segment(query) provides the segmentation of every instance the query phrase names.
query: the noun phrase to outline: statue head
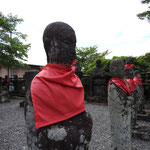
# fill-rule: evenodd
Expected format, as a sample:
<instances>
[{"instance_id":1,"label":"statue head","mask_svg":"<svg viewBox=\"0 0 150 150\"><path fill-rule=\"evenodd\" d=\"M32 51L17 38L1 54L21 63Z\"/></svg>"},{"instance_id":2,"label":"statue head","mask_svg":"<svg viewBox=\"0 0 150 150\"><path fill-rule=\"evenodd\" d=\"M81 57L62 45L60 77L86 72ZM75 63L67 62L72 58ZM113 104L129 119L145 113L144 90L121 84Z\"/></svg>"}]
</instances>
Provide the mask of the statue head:
<instances>
[{"instance_id":1,"label":"statue head","mask_svg":"<svg viewBox=\"0 0 150 150\"><path fill-rule=\"evenodd\" d=\"M114 78L119 78L123 79L125 75L124 74L125 67L124 64L123 60L118 59L114 59L116 60L111 61L109 68L109 71L113 79Z\"/></svg>"},{"instance_id":2,"label":"statue head","mask_svg":"<svg viewBox=\"0 0 150 150\"><path fill-rule=\"evenodd\" d=\"M125 60L126 64L133 64L134 63L134 59L131 57L127 57Z\"/></svg>"},{"instance_id":3,"label":"statue head","mask_svg":"<svg viewBox=\"0 0 150 150\"><path fill-rule=\"evenodd\" d=\"M99 58L96 62L96 66L97 68L101 68L101 60Z\"/></svg>"},{"instance_id":4,"label":"statue head","mask_svg":"<svg viewBox=\"0 0 150 150\"><path fill-rule=\"evenodd\" d=\"M45 28L43 35L43 42L47 57L47 62L50 63L61 64L66 66L70 66L72 63L75 58L76 60L76 53L75 49L76 45L76 37L75 32L71 26L63 22L54 22L50 24Z\"/></svg>"},{"instance_id":5,"label":"statue head","mask_svg":"<svg viewBox=\"0 0 150 150\"><path fill-rule=\"evenodd\" d=\"M132 68L126 68L125 71L125 78L128 79L133 79L134 77L134 73Z\"/></svg>"}]
</instances>

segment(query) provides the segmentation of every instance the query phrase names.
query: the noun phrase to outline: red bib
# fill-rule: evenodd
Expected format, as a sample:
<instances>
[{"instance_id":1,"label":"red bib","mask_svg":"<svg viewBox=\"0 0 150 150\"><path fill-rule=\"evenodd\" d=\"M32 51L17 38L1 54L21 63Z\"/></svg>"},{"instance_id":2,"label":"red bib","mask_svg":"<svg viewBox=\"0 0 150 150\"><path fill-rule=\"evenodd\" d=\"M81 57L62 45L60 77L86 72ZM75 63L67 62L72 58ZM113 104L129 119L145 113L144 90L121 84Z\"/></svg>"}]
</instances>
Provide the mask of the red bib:
<instances>
[{"instance_id":1,"label":"red bib","mask_svg":"<svg viewBox=\"0 0 150 150\"><path fill-rule=\"evenodd\" d=\"M113 82L119 87L126 93L130 96L131 96L130 91L126 84L126 83L123 79L117 78L111 78L109 81L108 86L109 88L110 83Z\"/></svg>"},{"instance_id":2,"label":"red bib","mask_svg":"<svg viewBox=\"0 0 150 150\"><path fill-rule=\"evenodd\" d=\"M130 88L130 91L135 91L136 90L136 86L134 81L131 79L126 79L129 84Z\"/></svg>"},{"instance_id":3,"label":"red bib","mask_svg":"<svg viewBox=\"0 0 150 150\"><path fill-rule=\"evenodd\" d=\"M65 120L74 116L84 111L85 111L84 96L84 89L82 84L79 78L74 74L75 69L76 68L72 66L68 67L56 64L47 64L39 74L35 76L35 77L32 82L31 87L31 93L34 110L35 120L35 125L37 130L41 127L49 125Z\"/></svg>"},{"instance_id":4,"label":"red bib","mask_svg":"<svg viewBox=\"0 0 150 150\"><path fill-rule=\"evenodd\" d=\"M133 64L127 64L126 63L125 68L133 68Z\"/></svg>"},{"instance_id":5,"label":"red bib","mask_svg":"<svg viewBox=\"0 0 150 150\"><path fill-rule=\"evenodd\" d=\"M133 79L136 85L143 85L142 80L140 77L136 77L135 75L134 79Z\"/></svg>"}]
</instances>

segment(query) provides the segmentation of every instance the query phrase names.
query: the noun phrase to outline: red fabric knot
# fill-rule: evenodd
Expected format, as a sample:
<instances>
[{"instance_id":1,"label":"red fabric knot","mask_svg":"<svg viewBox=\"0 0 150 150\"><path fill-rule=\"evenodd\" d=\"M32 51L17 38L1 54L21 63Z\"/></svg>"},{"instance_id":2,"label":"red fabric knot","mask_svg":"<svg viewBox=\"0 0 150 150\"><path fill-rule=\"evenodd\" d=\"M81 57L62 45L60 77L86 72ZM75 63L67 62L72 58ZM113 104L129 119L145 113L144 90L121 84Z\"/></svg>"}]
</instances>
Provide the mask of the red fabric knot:
<instances>
[{"instance_id":1,"label":"red fabric knot","mask_svg":"<svg viewBox=\"0 0 150 150\"><path fill-rule=\"evenodd\" d=\"M133 68L133 64L127 64L126 63L125 68Z\"/></svg>"}]
</instances>

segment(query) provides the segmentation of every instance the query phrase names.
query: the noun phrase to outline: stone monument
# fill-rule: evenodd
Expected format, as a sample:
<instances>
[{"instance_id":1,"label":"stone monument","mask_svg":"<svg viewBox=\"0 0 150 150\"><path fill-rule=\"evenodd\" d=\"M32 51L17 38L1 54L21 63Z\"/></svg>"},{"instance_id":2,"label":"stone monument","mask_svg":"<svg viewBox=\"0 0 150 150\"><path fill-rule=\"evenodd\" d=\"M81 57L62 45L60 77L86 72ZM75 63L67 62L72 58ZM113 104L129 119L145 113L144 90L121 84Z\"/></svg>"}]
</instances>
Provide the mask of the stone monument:
<instances>
[{"instance_id":1,"label":"stone monument","mask_svg":"<svg viewBox=\"0 0 150 150\"><path fill-rule=\"evenodd\" d=\"M75 74L81 79L83 75L82 71L81 70L80 62L77 60L77 62L75 66L76 67Z\"/></svg>"},{"instance_id":2,"label":"stone monument","mask_svg":"<svg viewBox=\"0 0 150 150\"><path fill-rule=\"evenodd\" d=\"M84 99L84 90L79 78L74 74L75 70L71 63L76 59L75 45L76 47L76 38L75 33L71 26L65 23L61 22L55 22L48 25L45 30L43 35L43 39L44 47L46 52L48 64L36 75L32 81L31 86L27 91L26 99L25 112L25 118L27 126L27 143L30 150L89 150L89 143L91 139L92 125L92 120L90 114L86 112L85 108Z\"/></svg>"},{"instance_id":3,"label":"stone monument","mask_svg":"<svg viewBox=\"0 0 150 150\"><path fill-rule=\"evenodd\" d=\"M111 136L112 140L112 150L131 150L131 104L133 100L133 97L130 96L130 91L128 87L126 86L126 82L123 80L124 76L124 72L125 68L124 64L122 60L116 59L117 60L113 60L110 64L110 69L109 67L110 74L112 77L109 82L108 87L108 104L110 115Z\"/></svg>"},{"instance_id":4,"label":"stone monument","mask_svg":"<svg viewBox=\"0 0 150 150\"><path fill-rule=\"evenodd\" d=\"M137 116L137 112L139 107L139 103L138 92L137 92L135 83L133 79L134 77L134 72L132 68L126 68L125 71L125 78L127 79L125 79L127 82L127 86L129 87L131 94L132 97L133 95L134 99L134 103L132 105L132 113L131 118L132 128L136 128L139 126L136 124Z\"/></svg>"},{"instance_id":5,"label":"stone monument","mask_svg":"<svg viewBox=\"0 0 150 150\"><path fill-rule=\"evenodd\" d=\"M102 100L107 101L104 99L107 99L106 82L106 73L103 69L101 64L101 60L99 58L96 62L96 67L93 71L90 76L90 96L92 97L96 97L94 98L98 97L99 100L104 101Z\"/></svg>"},{"instance_id":6,"label":"stone monument","mask_svg":"<svg viewBox=\"0 0 150 150\"><path fill-rule=\"evenodd\" d=\"M128 57L125 59L126 65L125 63L125 68L130 68L134 69L135 67L133 63L134 63L134 61L132 57Z\"/></svg>"},{"instance_id":7,"label":"stone monument","mask_svg":"<svg viewBox=\"0 0 150 150\"><path fill-rule=\"evenodd\" d=\"M144 108L144 89L142 80L140 71L139 70L135 70L134 73L134 78L133 79L136 86L136 89L138 93L138 99L139 105L138 110L139 112L143 112L142 108L143 110Z\"/></svg>"}]
</instances>

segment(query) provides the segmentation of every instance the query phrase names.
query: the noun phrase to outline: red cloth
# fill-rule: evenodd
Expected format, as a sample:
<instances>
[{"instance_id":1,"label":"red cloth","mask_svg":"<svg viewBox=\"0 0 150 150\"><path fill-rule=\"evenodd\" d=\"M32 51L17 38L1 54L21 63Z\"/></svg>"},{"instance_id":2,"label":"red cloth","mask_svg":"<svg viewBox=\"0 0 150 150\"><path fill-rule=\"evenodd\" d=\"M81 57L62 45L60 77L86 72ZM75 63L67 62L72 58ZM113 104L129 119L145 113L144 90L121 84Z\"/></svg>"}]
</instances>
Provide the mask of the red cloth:
<instances>
[{"instance_id":1,"label":"red cloth","mask_svg":"<svg viewBox=\"0 0 150 150\"><path fill-rule=\"evenodd\" d=\"M65 120L74 116L84 111L85 111L84 96L84 89L82 84L79 78L74 74L75 69L76 68L72 66L68 67L56 64L47 64L39 74L35 76L35 77L32 82L31 87L31 93L34 110L35 120L35 125L37 130L41 127L49 125Z\"/></svg>"},{"instance_id":2,"label":"red cloth","mask_svg":"<svg viewBox=\"0 0 150 150\"><path fill-rule=\"evenodd\" d=\"M77 60L75 59L72 63L72 65L76 65L77 64Z\"/></svg>"},{"instance_id":3,"label":"red cloth","mask_svg":"<svg viewBox=\"0 0 150 150\"><path fill-rule=\"evenodd\" d=\"M143 85L142 79L140 77L136 77L135 75L134 79L133 79L136 85Z\"/></svg>"},{"instance_id":4,"label":"red cloth","mask_svg":"<svg viewBox=\"0 0 150 150\"><path fill-rule=\"evenodd\" d=\"M40 67L41 72L42 71L44 67Z\"/></svg>"},{"instance_id":5,"label":"red cloth","mask_svg":"<svg viewBox=\"0 0 150 150\"><path fill-rule=\"evenodd\" d=\"M8 84L10 81L10 79L8 78L6 80Z\"/></svg>"},{"instance_id":6,"label":"red cloth","mask_svg":"<svg viewBox=\"0 0 150 150\"><path fill-rule=\"evenodd\" d=\"M109 88L110 83L113 82L119 87L126 93L130 96L131 96L130 91L130 90L127 86L125 81L123 79L117 78L111 78L109 81L108 86Z\"/></svg>"},{"instance_id":7,"label":"red cloth","mask_svg":"<svg viewBox=\"0 0 150 150\"><path fill-rule=\"evenodd\" d=\"M136 86L135 82L131 79L127 79L125 80L129 83L130 89L130 91L135 91L136 90Z\"/></svg>"},{"instance_id":8,"label":"red cloth","mask_svg":"<svg viewBox=\"0 0 150 150\"><path fill-rule=\"evenodd\" d=\"M125 68L133 68L133 64L127 64L126 63Z\"/></svg>"}]
</instances>

